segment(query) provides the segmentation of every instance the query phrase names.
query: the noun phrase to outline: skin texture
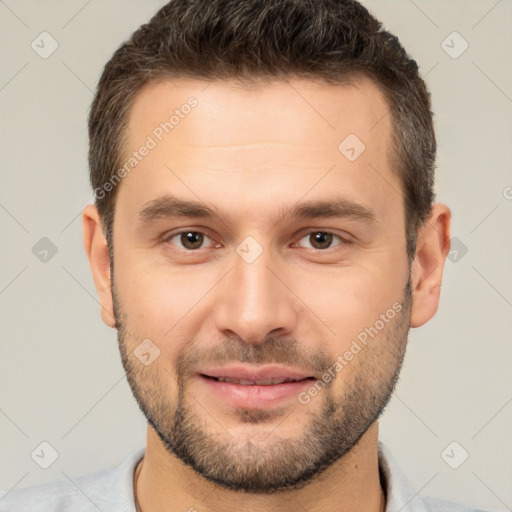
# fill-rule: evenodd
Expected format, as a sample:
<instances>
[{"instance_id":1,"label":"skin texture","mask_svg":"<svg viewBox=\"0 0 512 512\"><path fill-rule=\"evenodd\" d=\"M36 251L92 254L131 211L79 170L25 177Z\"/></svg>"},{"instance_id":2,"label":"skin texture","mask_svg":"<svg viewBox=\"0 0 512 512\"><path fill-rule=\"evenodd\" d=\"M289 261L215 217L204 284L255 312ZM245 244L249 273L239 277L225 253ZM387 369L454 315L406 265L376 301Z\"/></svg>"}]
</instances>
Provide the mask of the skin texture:
<instances>
[{"instance_id":1,"label":"skin texture","mask_svg":"<svg viewBox=\"0 0 512 512\"><path fill-rule=\"evenodd\" d=\"M148 420L147 449L137 483L137 498L143 512L163 510L229 510L235 505L246 511L304 509L381 511L385 503L377 465L378 416L388 400L403 360L409 328L424 325L437 311L444 263L449 249L451 213L447 206L437 203L419 234L416 254L410 273L406 255L405 222L401 184L387 163L392 120L384 97L370 80L361 78L353 85L335 86L297 79L248 88L226 82L208 83L191 80L161 80L147 84L137 95L130 116L125 160L144 143L157 127L192 96L199 102L137 165L119 184L114 223L114 276L110 275L110 256L96 207L90 204L83 212L84 243L101 303L101 315L106 324L117 329L122 359L131 388ZM214 394L198 374L204 369L244 360L248 364L275 363L303 371L317 380L342 357L365 328L378 325L377 333L358 351L306 405L293 396L267 407L236 407ZM162 218L143 226L137 213L165 193L220 209L223 218ZM375 222L346 217L302 219L285 216L297 203L341 197L373 209ZM355 161L349 161L337 148L349 134L356 134L367 148ZM161 351L151 365L143 365L133 352L145 338ZM263 251L249 264L236 249L250 235ZM196 248L177 234L182 230L204 233ZM338 234L319 247L312 234L320 231Z\"/></svg>"}]
</instances>

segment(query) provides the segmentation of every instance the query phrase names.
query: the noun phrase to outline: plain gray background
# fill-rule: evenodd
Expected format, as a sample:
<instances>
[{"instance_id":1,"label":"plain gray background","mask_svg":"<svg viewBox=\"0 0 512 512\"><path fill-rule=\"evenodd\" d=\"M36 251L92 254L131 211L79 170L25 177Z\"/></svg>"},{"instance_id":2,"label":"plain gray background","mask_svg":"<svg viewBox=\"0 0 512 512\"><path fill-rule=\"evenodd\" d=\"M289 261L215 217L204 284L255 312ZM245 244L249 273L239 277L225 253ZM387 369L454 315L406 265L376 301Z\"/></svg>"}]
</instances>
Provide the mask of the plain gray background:
<instances>
[{"instance_id":1,"label":"plain gray background","mask_svg":"<svg viewBox=\"0 0 512 512\"><path fill-rule=\"evenodd\" d=\"M1 148L0 220L2 233L0 292L1 329L0 374L0 488L6 490L74 476L118 465L129 452L145 444L145 423L124 377L114 331L102 323L92 278L82 244L80 212L93 198L88 182L86 117L100 72L114 50L165 1L28 1L0 0L0 33L3 63L0 68ZM432 92L439 146L436 198L452 208L452 252L446 265L439 312L428 324L410 332L408 351L398 388L381 421L381 435L419 492L501 510L512 510L512 258L512 125L512 2L508 0L451 1L373 0L364 2L403 43L416 60ZM48 469L42 469L30 456L46 440L60 455ZM30 45L46 30L59 45L55 52L44 59ZM42 262L36 255L41 238L47 237L58 251ZM52 41L44 35L46 52Z\"/></svg>"}]
</instances>

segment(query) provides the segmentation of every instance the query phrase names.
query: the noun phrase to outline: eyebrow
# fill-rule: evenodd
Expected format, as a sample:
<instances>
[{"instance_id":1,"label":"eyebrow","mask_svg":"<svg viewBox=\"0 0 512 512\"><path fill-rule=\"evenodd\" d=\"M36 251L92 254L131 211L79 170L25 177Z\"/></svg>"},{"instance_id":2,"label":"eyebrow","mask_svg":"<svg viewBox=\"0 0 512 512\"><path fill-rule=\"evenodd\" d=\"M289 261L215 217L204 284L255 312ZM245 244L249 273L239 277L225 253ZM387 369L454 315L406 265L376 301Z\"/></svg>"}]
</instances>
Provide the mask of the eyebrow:
<instances>
[{"instance_id":1,"label":"eyebrow","mask_svg":"<svg viewBox=\"0 0 512 512\"><path fill-rule=\"evenodd\" d=\"M179 199L172 195L166 194L145 204L143 209L137 214L139 227L145 227L160 219L166 219L182 217L191 218L217 219L223 222L229 220L229 215L220 211L217 207L207 205L203 202ZM378 220L376 213L370 208L342 197L337 197L329 200L322 200L306 201L287 208L280 208L280 218L292 218L304 220L322 218L349 218L375 224Z\"/></svg>"}]
</instances>

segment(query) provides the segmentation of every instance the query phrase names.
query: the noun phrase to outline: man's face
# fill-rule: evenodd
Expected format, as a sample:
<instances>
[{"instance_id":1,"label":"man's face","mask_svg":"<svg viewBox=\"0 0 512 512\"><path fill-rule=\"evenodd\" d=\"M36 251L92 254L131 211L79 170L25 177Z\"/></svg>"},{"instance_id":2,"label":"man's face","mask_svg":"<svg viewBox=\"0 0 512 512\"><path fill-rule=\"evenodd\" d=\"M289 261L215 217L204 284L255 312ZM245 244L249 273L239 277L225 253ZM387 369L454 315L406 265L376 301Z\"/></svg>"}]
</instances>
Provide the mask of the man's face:
<instances>
[{"instance_id":1,"label":"man's face","mask_svg":"<svg viewBox=\"0 0 512 512\"><path fill-rule=\"evenodd\" d=\"M371 81L361 78L356 86L329 86L302 80L276 82L249 89L222 82L208 84L198 81L164 80L146 85L137 96L130 115L125 161L144 144L150 148L119 185L114 224L113 296L123 363L137 401L165 447L210 480L227 487L262 493L300 486L348 452L373 423L390 397L404 355L410 318L410 296L402 186L387 163L392 121L385 98ZM169 199L199 203L204 212L181 206L170 205ZM178 108L173 129L161 127ZM193 108L182 108L192 96L198 101ZM311 208L317 202L336 204L340 209L324 206Z\"/></svg>"}]
</instances>

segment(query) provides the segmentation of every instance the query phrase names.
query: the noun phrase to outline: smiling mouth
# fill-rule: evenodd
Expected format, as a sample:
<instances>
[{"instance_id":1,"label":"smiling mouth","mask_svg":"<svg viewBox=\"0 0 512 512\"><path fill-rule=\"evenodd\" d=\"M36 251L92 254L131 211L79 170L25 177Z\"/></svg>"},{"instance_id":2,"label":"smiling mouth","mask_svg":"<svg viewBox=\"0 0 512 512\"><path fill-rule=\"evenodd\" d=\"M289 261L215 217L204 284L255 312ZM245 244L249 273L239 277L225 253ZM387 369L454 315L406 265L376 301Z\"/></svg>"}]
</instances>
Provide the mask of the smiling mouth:
<instances>
[{"instance_id":1,"label":"smiling mouth","mask_svg":"<svg viewBox=\"0 0 512 512\"><path fill-rule=\"evenodd\" d=\"M257 367L253 365L235 364L229 366L208 368L204 368L198 374L200 385L204 386L203 390L213 398L212 404L221 404L221 407L230 406L236 409L269 410L280 406L285 407L298 397L297 395L316 380L315 376L308 372L276 365L270 365Z\"/></svg>"},{"instance_id":2,"label":"smiling mouth","mask_svg":"<svg viewBox=\"0 0 512 512\"><path fill-rule=\"evenodd\" d=\"M308 380L314 380L314 377L294 378L270 378L254 380L231 378L233 377L215 377L203 374L201 374L202 377L216 381L221 382L234 384L246 386L270 386L289 383L293 383L300 382Z\"/></svg>"}]
</instances>

